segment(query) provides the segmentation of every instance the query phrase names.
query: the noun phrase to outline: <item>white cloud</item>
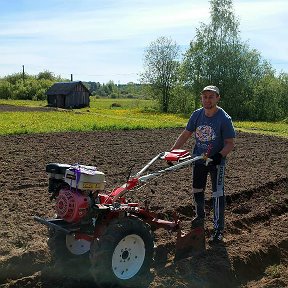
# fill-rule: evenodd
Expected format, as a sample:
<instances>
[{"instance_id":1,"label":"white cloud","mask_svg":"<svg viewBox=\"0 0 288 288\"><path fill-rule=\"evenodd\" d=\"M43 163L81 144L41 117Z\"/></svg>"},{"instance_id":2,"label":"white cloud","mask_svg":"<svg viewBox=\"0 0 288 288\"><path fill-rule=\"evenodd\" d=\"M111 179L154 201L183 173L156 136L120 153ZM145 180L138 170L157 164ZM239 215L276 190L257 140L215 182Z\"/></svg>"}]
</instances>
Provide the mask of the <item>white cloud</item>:
<instances>
[{"instance_id":1,"label":"white cloud","mask_svg":"<svg viewBox=\"0 0 288 288\"><path fill-rule=\"evenodd\" d=\"M112 78L117 81L125 82L128 73L137 80L136 74L141 70L144 50L150 43L160 36L170 37L180 45L187 46L194 37L196 28L203 22L207 23L209 19L209 1L185 0L180 1L170 0L118 0L84 0L79 4L77 0L61 1L51 0L47 1L25 0L26 5L31 5L26 10L10 9L8 14L0 7L0 24L2 28L0 32L0 76L15 72L25 64L29 68L37 73L45 69L52 71L65 77L70 77L70 73L75 73L83 80L91 80L105 82ZM288 2L283 0L267 1L251 1L239 0L234 2L235 15L239 16L241 35L242 40L249 40L250 46L260 51L264 58L274 61L283 62L287 61L287 41L286 16L288 9ZM88 75L106 75L99 80ZM14 5L13 1L7 1L8 5Z\"/></svg>"}]
</instances>

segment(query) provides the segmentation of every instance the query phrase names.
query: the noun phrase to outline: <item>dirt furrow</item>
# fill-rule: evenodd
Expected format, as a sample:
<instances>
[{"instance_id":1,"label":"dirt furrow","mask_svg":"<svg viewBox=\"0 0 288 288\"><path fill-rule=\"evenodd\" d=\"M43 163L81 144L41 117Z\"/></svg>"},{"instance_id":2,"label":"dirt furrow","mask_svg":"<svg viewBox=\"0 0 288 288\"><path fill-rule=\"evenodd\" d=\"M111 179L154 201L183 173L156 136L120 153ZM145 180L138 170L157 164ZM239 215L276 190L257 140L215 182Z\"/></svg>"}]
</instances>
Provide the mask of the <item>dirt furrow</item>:
<instances>
[{"instance_id":1,"label":"dirt furrow","mask_svg":"<svg viewBox=\"0 0 288 288\"><path fill-rule=\"evenodd\" d=\"M94 132L88 133L60 133L6 136L0 136L0 189L1 193L0 202L1 211L0 224L0 288L13 288L19 287L32 288L62 288L91 287L90 283L73 274L74 278L61 276L50 267L50 254L46 243L47 237L47 229L33 220L33 215L49 218L54 215L54 204L49 201L48 184L45 167L48 162L77 163L96 166L106 174L106 187L107 191L125 183L129 168L133 167L132 174L140 169L157 154L170 148L182 129L179 129L162 129L135 131ZM288 257L287 236L288 232L287 171L288 156L287 152L288 140L279 138L238 132L236 142L236 147L228 160L226 172L226 242L222 245L210 246L207 241L205 254L186 258L174 263L176 235L160 229L155 231L157 248L151 275L147 275L148 288L168 287L211 288L224 287L271 288L288 287L287 261ZM151 200L150 208L164 219L171 219L175 210L179 213L184 232L189 230L194 211L191 190L191 169L187 168L155 180L142 190L136 191L126 196L135 201ZM206 206L207 210L206 234L207 238L212 230L212 200L208 181ZM191 149L193 140L184 148Z\"/></svg>"}]
</instances>

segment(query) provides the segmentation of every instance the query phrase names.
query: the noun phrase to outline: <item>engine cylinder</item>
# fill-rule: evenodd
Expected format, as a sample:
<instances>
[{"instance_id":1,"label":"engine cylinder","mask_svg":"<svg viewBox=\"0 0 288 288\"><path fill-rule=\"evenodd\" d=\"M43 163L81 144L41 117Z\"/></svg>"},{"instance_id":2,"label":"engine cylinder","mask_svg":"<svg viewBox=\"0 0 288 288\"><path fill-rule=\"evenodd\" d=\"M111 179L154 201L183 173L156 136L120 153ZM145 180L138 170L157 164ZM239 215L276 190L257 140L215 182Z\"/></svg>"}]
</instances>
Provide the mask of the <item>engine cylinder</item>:
<instances>
[{"instance_id":1,"label":"engine cylinder","mask_svg":"<svg viewBox=\"0 0 288 288\"><path fill-rule=\"evenodd\" d=\"M77 191L78 192L71 190L65 189L61 189L63 190L60 190L59 194L56 199L56 211L57 215L66 221L70 223L74 223L79 222L82 218L86 216L88 212L90 204L89 197L84 196Z\"/></svg>"}]
</instances>

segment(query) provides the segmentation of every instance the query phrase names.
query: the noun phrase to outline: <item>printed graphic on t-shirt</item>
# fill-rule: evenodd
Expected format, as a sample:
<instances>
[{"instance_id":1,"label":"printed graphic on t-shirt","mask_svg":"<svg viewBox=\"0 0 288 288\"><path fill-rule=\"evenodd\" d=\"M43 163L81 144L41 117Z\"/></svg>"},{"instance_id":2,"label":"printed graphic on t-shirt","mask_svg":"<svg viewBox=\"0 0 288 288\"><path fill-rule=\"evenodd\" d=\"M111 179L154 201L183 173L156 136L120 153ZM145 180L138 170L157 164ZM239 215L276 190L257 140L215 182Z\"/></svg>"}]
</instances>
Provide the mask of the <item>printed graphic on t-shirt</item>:
<instances>
[{"instance_id":1,"label":"printed graphic on t-shirt","mask_svg":"<svg viewBox=\"0 0 288 288\"><path fill-rule=\"evenodd\" d=\"M197 127L195 132L196 136L196 139L201 142L208 142L212 141L216 138L216 134L214 130L211 126L206 125L202 125Z\"/></svg>"}]
</instances>

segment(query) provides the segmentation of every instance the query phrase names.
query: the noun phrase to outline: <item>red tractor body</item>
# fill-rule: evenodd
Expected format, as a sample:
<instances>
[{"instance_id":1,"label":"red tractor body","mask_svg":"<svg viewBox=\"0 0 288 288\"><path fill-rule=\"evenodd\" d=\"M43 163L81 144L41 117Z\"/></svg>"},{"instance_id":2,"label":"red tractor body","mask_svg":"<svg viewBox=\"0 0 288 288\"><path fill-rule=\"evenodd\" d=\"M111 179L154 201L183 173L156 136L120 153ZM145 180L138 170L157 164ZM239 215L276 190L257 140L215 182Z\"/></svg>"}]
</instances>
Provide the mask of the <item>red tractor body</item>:
<instances>
[{"instance_id":1,"label":"red tractor body","mask_svg":"<svg viewBox=\"0 0 288 288\"><path fill-rule=\"evenodd\" d=\"M190 249L204 249L204 228L196 229L184 237L181 235L180 224L176 213L171 221L159 219L156 213L149 210L148 205L140 207L139 203L129 203L123 195L151 179L164 173L182 168L200 159L209 160L203 156L192 158L186 150L177 150L170 152L163 152L155 157L135 175L129 178L125 184L107 193L104 189L105 183L105 175L92 166L51 163L45 167L49 177L49 191L52 199L56 200L56 212L58 216L54 219L45 219L35 216L35 220L49 227L50 239L50 247L52 255L55 259L82 256L88 255L92 266L91 270L96 283L114 283L131 286L135 279L149 269L153 256L154 242L152 230L160 227L178 232L176 248L180 250L190 245ZM152 164L158 159L177 164L149 174L143 175ZM63 249L68 251L64 257L57 254L63 254Z\"/></svg>"}]
</instances>

